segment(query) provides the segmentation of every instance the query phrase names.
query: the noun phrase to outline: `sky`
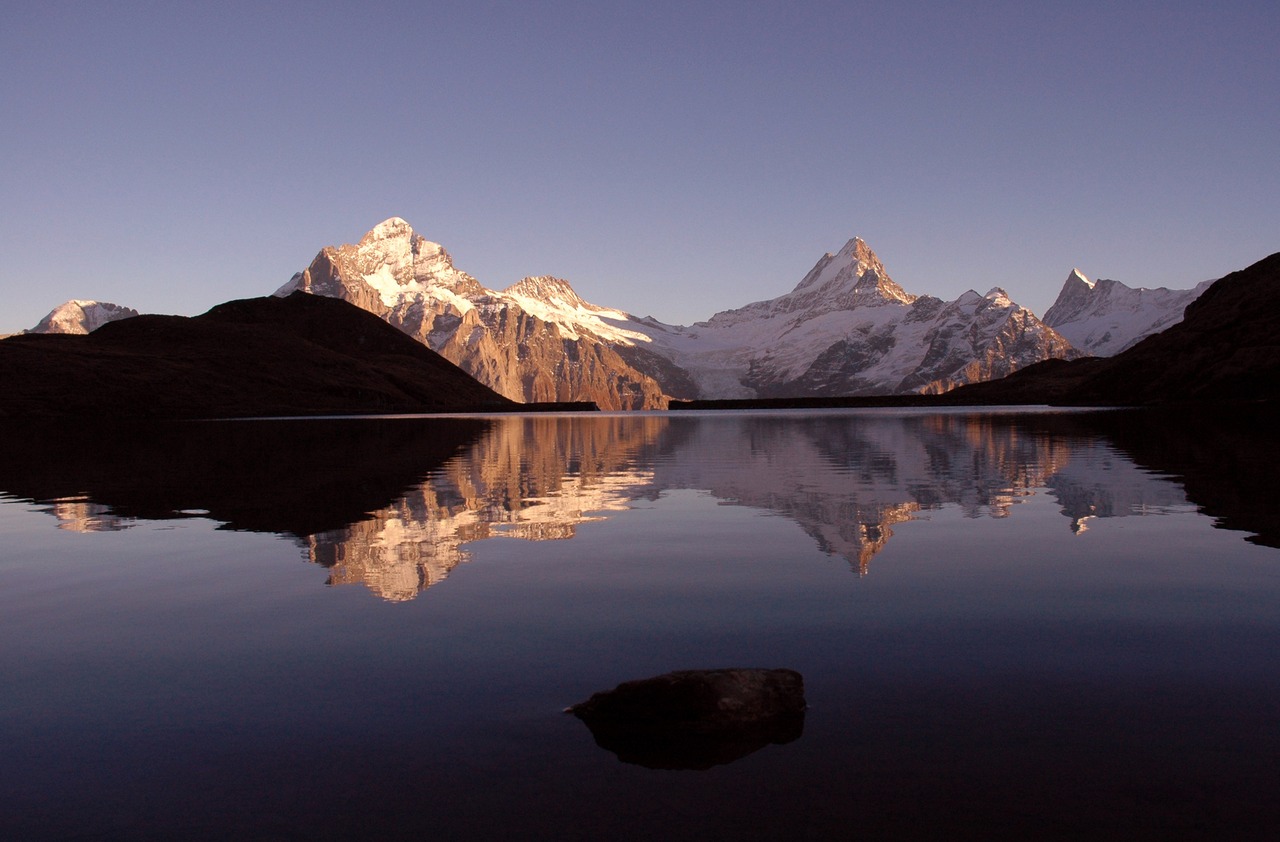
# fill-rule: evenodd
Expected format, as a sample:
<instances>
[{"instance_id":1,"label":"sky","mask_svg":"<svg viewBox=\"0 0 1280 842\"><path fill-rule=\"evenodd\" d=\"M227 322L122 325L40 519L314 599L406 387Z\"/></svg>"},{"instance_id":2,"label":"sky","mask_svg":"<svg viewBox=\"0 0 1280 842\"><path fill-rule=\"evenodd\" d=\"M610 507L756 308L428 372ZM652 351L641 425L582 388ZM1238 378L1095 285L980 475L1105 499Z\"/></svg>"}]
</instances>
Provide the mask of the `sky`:
<instances>
[{"instance_id":1,"label":"sky","mask_svg":"<svg viewBox=\"0 0 1280 842\"><path fill-rule=\"evenodd\" d=\"M1272 2L1191 3L717 2L208 3L50 2L8 5L0 36L0 334L25 329L71 297L109 301L149 312L195 315L225 300L269 294L306 266L323 246L353 242L386 217L399 216L450 251L456 266L497 290L531 274L563 277L588 301L683 324L791 290L820 257L860 235L907 291L946 298L1000 286L1016 301L1043 315L1072 268L1132 285L1184 288L1246 266L1280 249L1280 6Z\"/></svg>"}]
</instances>

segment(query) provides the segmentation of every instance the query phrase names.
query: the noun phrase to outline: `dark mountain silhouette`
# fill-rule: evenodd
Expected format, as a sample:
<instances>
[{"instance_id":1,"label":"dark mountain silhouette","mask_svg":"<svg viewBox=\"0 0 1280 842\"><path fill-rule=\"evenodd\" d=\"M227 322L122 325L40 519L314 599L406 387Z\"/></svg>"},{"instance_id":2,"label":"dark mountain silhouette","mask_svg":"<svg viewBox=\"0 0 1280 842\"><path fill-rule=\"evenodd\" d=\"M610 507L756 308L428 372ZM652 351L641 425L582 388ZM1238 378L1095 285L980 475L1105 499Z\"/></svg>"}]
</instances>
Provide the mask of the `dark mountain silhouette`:
<instances>
[{"instance_id":1,"label":"dark mountain silhouette","mask_svg":"<svg viewBox=\"0 0 1280 842\"><path fill-rule=\"evenodd\" d=\"M111 322L88 335L20 335L0 341L0 418L69 417L108 419L166 419L252 416L439 412L513 409L519 406L477 382L459 368L371 314L343 301L298 293L285 298L268 297L227 302L197 317L147 315Z\"/></svg>"}]
</instances>

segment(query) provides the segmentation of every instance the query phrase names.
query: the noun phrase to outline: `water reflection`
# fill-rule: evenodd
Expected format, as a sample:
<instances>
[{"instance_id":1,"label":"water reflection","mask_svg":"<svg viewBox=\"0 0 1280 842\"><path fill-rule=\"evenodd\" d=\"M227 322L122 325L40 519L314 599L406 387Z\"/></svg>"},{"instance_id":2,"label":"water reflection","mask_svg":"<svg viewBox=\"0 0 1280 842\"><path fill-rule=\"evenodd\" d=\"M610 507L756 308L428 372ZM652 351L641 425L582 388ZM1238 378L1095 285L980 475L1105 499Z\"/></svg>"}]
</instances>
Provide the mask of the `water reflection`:
<instances>
[{"instance_id":1,"label":"water reflection","mask_svg":"<svg viewBox=\"0 0 1280 842\"><path fill-rule=\"evenodd\" d=\"M563 416L177 424L143 430L6 430L0 462L0 492L38 503L64 529L89 532L125 529L139 521L198 516L220 521L227 528L292 535L310 561L328 567L330 584L363 583L385 600L408 600L440 581L468 557L468 547L487 539L569 540L580 527L671 489L705 490L726 504L774 511L796 522L826 553L843 557L864 575L900 523L942 506L956 506L968 517L1008 518L1028 494L1052 494L1064 516L1064 528L1083 534L1092 520L1184 510L1197 504L1227 527L1255 532L1254 540L1276 547L1280 533L1265 491L1277 461L1276 427L1265 414L1189 419L1149 413L943 413L865 411L782 414Z\"/></svg>"},{"instance_id":2,"label":"water reflection","mask_svg":"<svg viewBox=\"0 0 1280 842\"><path fill-rule=\"evenodd\" d=\"M469 559L466 545L488 539L571 540L580 524L603 519L608 512L623 511L642 489L652 488L653 474L637 466L641 451L657 440L664 425L661 418L594 417L588 420L539 417L494 420L466 453L448 461L400 498L369 512L367 518L338 529L302 537L309 559L331 569L329 584L362 582L384 599L402 601L443 580L454 567Z\"/></svg>"},{"instance_id":3,"label":"water reflection","mask_svg":"<svg viewBox=\"0 0 1280 842\"><path fill-rule=\"evenodd\" d=\"M53 516L58 522L59 529L82 533L122 531L136 525L136 518L124 517L113 514L110 506L94 502L83 496L78 497L48 500L41 510Z\"/></svg>"}]
</instances>

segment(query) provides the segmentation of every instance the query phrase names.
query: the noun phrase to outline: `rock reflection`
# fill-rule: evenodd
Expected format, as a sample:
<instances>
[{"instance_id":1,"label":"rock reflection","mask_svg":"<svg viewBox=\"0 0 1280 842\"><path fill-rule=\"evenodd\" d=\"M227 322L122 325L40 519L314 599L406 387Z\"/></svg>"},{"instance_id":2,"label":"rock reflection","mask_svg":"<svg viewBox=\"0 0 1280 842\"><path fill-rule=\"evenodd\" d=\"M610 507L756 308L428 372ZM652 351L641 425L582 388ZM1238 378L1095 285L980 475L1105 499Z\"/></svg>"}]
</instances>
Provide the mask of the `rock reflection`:
<instances>
[{"instance_id":1,"label":"rock reflection","mask_svg":"<svg viewBox=\"0 0 1280 842\"><path fill-rule=\"evenodd\" d=\"M57 518L59 529L84 533L121 531L136 525L136 518L114 516L109 506L93 502L84 497L51 500L43 510Z\"/></svg>"},{"instance_id":2,"label":"rock reflection","mask_svg":"<svg viewBox=\"0 0 1280 842\"><path fill-rule=\"evenodd\" d=\"M138 521L197 516L219 521L223 528L273 532L295 537L307 559L328 569L331 584L362 583L385 600L406 601L446 578L477 542L493 539L569 540L581 526L673 489L704 490L725 503L776 512L794 521L827 553L842 557L863 574L893 536L895 526L941 506L956 506L968 517L1007 518L1029 494L1050 494L1072 532L1085 533L1092 519L1186 510L1198 504L1226 527L1256 532L1258 541L1275 546L1280 532L1267 495L1280 448L1269 416L1233 422L1136 413L858 412L589 415L517 417L180 424L137 430L5 429L0 437L0 492L39 504L64 529L88 532L124 529Z\"/></svg>"},{"instance_id":3,"label":"rock reflection","mask_svg":"<svg viewBox=\"0 0 1280 842\"><path fill-rule=\"evenodd\" d=\"M401 498L368 513L367 519L333 530L300 537L309 560L330 568L329 584L363 583L384 600L405 601L446 578L450 571L470 558L466 546L492 537L535 541L572 539L581 524L604 519L605 513L620 511L654 484L652 472L639 467L642 454L652 447L666 424L658 417L533 417L496 418L468 451L447 462Z\"/></svg>"}]
</instances>

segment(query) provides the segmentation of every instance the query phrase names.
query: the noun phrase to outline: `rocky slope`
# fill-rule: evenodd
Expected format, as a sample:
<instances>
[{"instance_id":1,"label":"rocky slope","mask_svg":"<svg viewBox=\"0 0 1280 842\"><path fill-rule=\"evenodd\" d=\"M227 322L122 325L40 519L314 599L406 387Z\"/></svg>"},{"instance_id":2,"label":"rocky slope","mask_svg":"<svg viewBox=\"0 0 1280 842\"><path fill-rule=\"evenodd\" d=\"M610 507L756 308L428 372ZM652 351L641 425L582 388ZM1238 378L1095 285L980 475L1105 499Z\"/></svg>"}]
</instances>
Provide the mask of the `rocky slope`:
<instances>
[{"instance_id":1,"label":"rocky slope","mask_svg":"<svg viewBox=\"0 0 1280 842\"><path fill-rule=\"evenodd\" d=\"M132 317L139 315L137 310L107 302L73 299L58 306L48 314L34 327L27 333L87 334L109 322Z\"/></svg>"},{"instance_id":2,"label":"rocky slope","mask_svg":"<svg viewBox=\"0 0 1280 842\"><path fill-rule=\"evenodd\" d=\"M0 417L177 418L482 410L510 408L512 404L425 347L357 308L339 301L301 294L284 298L265 298L228 302L198 317L142 316L112 322L85 336L36 334L13 336L0 342Z\"/></svg>"},{"instance_id":3,"label":"rocky slope","mask_svg":"<svg viewBox=\"0 0 1280 842\"><path fill-rule=\"evenodd\" d=\"M1163 330L1182 320L1184 309L1207 289L1212 281L1206 281L1189 290L1132 288L1118 281L1103 279L1092 281L1075 268L1065 281L1059 296L1043 317L1043 321L1069 340L1077 349L1094 356L1112 356L1128 349L1146 337Z\"/></svg>"},{"instance_id":4,"label":"rocky slope","mask_svg":"<svg viewBox=\"0 0 1280 842\"><path fill-rule=\"evenodd\" d=\"M490 290L456 267L443 247L416 234L406 221L394 217L376 226L356 244L323 248L311 265L276 292L281 295L299 290L347 300L375 314L432 348L499 392L516 400L591 400L608 409L664 408L669 397L737 398L780 396L937 393L965 383L1000 377L1037 361L1076 355L1068 342L997 288L983 296L971 291L952 302L912 295L893 282L872 249L856 237L837 253L825 255L789 294L718 314L691 327L670 325L585 302L562 278L528 277L501 291Z\"/></svg>"}]
</instances>

